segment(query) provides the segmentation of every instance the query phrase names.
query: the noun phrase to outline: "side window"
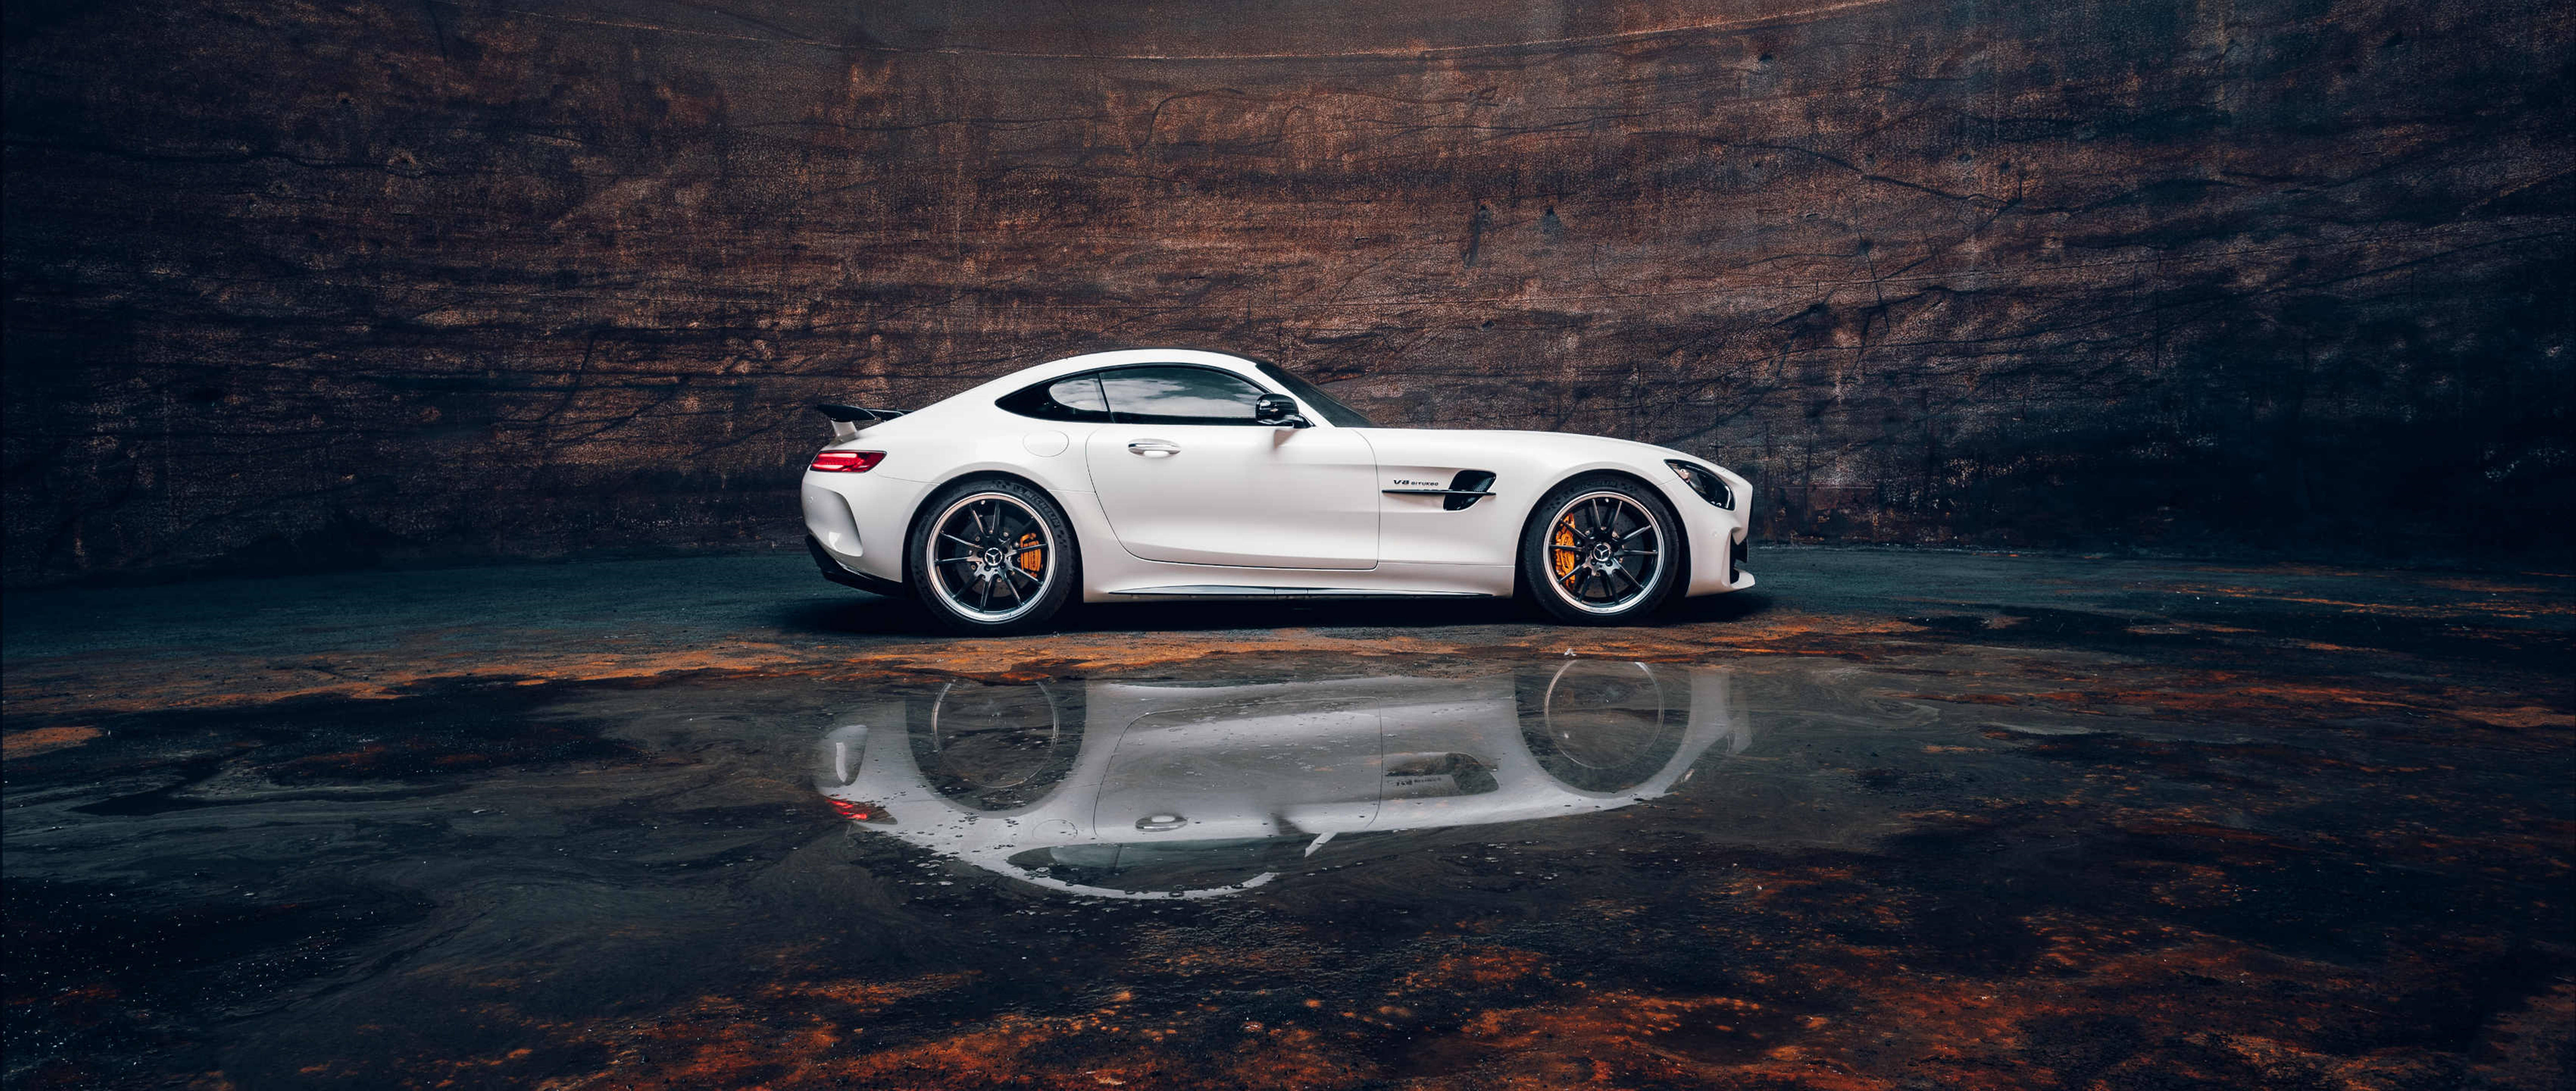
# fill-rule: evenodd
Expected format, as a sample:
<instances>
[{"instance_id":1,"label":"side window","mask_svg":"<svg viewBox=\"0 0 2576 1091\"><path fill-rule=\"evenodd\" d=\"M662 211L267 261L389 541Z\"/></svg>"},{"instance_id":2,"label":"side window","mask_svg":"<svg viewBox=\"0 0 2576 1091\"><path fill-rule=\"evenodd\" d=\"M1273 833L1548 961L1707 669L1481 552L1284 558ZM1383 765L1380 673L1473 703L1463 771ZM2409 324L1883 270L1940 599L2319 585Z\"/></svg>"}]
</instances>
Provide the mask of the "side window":
<instances>
[{"instance_id":1,"label":"side window","mask_svg":"<svg viewBox=\"0 0 2576 1091\"><path fill-rule=\"evenodd\" d=\"M1148 366L1116 369L1100 373L1100 381L1111 412L1119 423L1218 424L1253 425L1256 400L1266 392L1238 377L1207 368L1180 366Z\"/></svg>"},{"instance_id":2,"label":"side window","mask_svg":"<svg viewBox=\"0 0 2576 1091\"><path fill-rule=\"evenodd\" d=\"M1107 422L1112 419L1100 388L1099 373L1086 374L1044 381L997 399L996 406L1016 414L1050 420L1077 422Z\"/></svg>"}]
</instances>

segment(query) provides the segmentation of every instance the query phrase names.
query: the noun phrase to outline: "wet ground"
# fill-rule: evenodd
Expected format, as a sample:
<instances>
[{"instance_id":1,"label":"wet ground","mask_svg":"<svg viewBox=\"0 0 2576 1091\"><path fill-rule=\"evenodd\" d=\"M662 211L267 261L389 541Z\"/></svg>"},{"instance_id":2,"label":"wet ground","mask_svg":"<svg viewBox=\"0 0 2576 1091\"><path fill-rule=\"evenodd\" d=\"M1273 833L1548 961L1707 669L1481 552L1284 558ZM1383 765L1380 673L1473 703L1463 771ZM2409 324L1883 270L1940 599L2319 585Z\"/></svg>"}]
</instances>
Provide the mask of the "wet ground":
<instances>
[{"instance_id":1,"label":"wet ground","mask_svg":"<svg viewBox=\"0 0 2576 1091\"><path fill-rule=\"evenodd\" d=\"M802 557L490 568L10 595L5 623L7 1087L2032 1087L2533 1088L2569 1086L2576 1007L2576 761L2576 575L2402 572L1943 553L1758 551L1759 591L1696 603L1657 627L1576 631L1530 624L1505 606L1200 606L1092 610L1052 637L952 642L923 635L878 601L819 582Z\"/></svg>"}]
</instances>

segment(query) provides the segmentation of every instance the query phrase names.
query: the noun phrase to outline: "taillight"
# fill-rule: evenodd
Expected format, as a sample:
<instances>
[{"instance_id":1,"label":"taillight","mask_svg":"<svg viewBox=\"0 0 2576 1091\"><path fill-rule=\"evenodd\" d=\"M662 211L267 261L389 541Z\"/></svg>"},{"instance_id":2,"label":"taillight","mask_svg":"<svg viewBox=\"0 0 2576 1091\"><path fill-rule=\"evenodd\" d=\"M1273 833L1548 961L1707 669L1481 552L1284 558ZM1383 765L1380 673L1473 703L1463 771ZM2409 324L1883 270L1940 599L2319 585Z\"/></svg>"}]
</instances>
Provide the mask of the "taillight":
<instances>
[{"instance_id":1,"label":"taillight","mask_svg":"<svg viewBox=\"0 0 2576 1091\"><path fill-rule=\"evenodd\" d=\"M844 818L857 822L877 824L894 824L894 820L882 807L869 803L837 799L830 799L830 806Z\"/></svg>"},{"instance_id":2,"label":"taillight","mask_svg":"<svg viewBox=\"0 0 2576 1091\"><path fill-rule=\"evenodd\" d=\"M824 450L815 456L809 467L811 471L863 473L871 469L885 457L882 451L865 451Z\"/></svg>"}]
</instances>

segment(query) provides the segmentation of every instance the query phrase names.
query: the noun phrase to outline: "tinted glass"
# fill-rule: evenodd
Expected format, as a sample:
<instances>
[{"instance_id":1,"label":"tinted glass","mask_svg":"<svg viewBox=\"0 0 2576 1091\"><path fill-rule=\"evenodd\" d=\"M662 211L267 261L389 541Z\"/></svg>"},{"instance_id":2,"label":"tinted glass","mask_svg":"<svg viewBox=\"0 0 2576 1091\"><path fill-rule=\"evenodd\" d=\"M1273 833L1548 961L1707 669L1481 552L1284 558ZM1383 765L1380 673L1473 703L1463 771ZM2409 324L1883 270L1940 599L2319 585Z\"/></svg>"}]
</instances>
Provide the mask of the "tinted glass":
<instances>
[{"instance_id":1,"label":"tinted glass","mask_svg":"<svg viewBox=\"0 0 2576 1091\"><path fill-rule=\"evenodd\" d=\"M1266 392L1237 377L1210 369L1175 366L1153 366L1110 370L1099 376L1110 408L1119 422L1253 425L1255 401Z\"/></svg>"},{"instance_id":2,"label":"tinted glass","mask_svg":"<svg viewBox=\"0 0 2576 1091\"><path fill-rule=\"evenodd\" d=\"M1048 396L1054 402L1077 411L1108 412L1108 405L1101 392L1097 374L1087 374L1058 381L1048 387Z\"/></svg>"},{"instance_id":3,"label":"tinted glass","mask_svg":"<svg viewBox=\"0 0 2576 1091\"><path fill-rule=\"evenodd\" d=\"M1017 414L1051 420L1105 422L1111 419L1100 387L1097 372L1042 382L997 399L996 405Z\"/></svg>"},{"instance_id":4,"label":"tinted glass","mask_svg":"<svg viewBox=\"0 0 2576 1091\"><path fill-rule=\"evenodd\" d=\"M1367 428L1376 426L1369 418L1334 399L1312 383L1273 363L1260 362L1255 365L1266 375L1283 386L1337 427Z\"/></svg>"}]
</instances>

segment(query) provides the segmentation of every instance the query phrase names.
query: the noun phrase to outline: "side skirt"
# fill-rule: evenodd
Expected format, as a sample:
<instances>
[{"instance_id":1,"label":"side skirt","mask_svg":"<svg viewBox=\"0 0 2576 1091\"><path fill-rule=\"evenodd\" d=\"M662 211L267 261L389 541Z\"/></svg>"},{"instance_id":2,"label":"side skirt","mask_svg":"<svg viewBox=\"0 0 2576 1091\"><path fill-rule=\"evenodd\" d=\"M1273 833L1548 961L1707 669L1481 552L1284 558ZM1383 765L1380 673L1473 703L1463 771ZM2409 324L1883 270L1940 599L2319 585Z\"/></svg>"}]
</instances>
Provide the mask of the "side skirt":
<instances>
[{"instance_id":1,"label":"side skirt","mask_svg":"<svg viewBox=\"0 0 2576 1091\"><path fill-rule=\"evenodd\" d=\"M1112 591L1109 595L1160 598L1310 599L1436 598L1441 599L1462 599L1495 597L1473 592L1449 591L1284 587L1203 584L1141 588Z\"/></svg>"}]
</instances>

